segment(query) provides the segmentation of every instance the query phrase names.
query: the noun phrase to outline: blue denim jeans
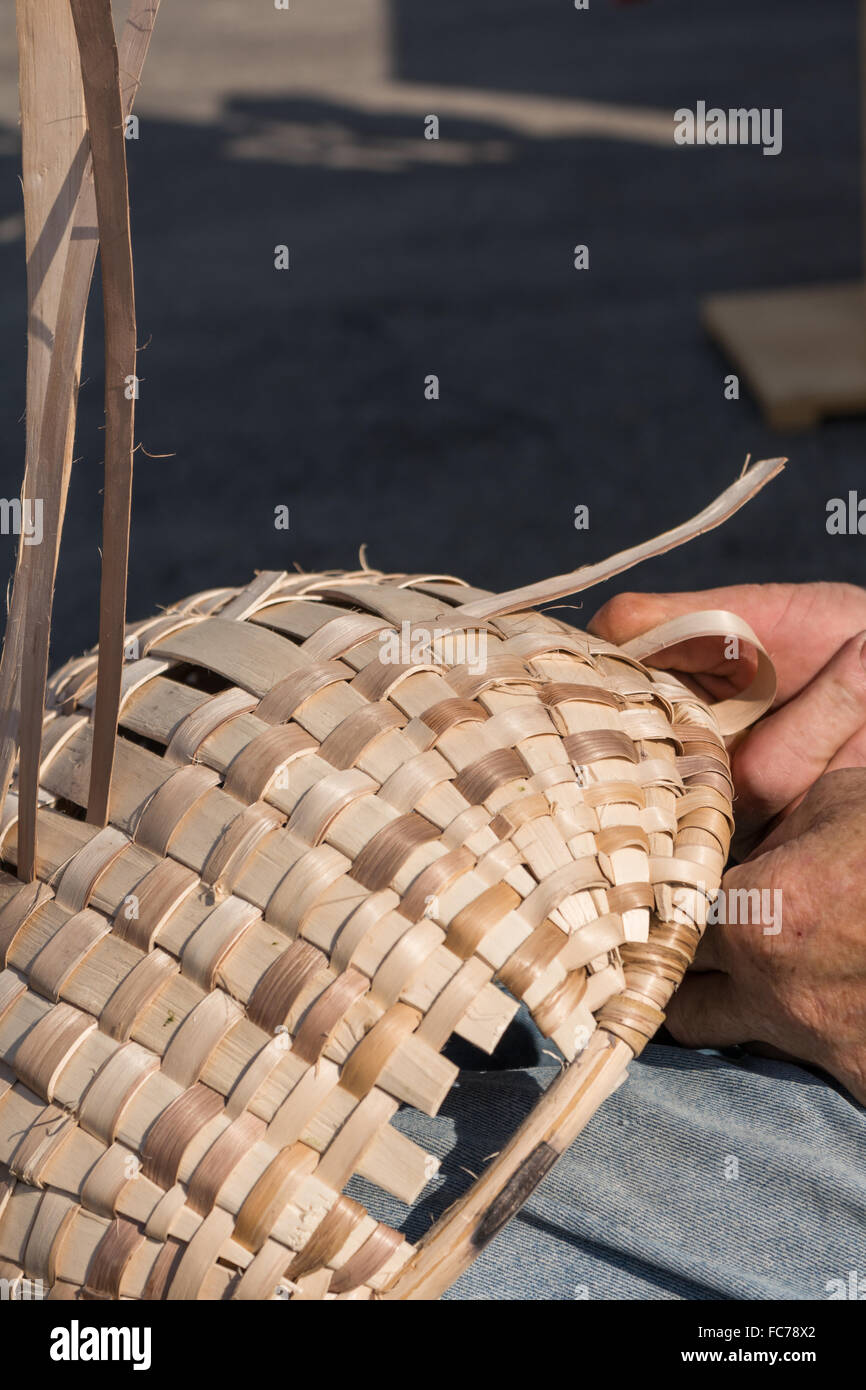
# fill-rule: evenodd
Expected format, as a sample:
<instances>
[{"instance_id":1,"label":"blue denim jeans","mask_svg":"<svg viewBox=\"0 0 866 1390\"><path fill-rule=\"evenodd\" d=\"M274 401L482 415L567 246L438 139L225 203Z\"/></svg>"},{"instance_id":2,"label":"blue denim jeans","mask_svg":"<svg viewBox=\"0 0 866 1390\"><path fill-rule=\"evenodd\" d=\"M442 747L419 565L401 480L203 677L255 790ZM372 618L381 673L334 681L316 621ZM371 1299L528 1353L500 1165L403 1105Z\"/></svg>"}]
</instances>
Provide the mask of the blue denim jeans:
<instances>
[{"instance_id":1,"label":"blue denim jeans","mask_svg":"<svg viewBox=\"0 0 866 1390\"><path fill-rule=\"evenodd\" d=\"M630 1067L628 1081L609 1099L513 1222L496 1238L446 1296L465 1300L680 1299L825 1299L848 1296L859 1280L866 1296L866 1111L827 1079L795 1065L744 1055L738 1058L651 1044ZM443 1161L440 1170L410 1215L401 1203L356 1180L349 1190L381 1218L401 1227L416 1240L502 1146L551 1079L556 1063L537 1046L538 1065L512 1070L462 1071L439 1116L432 1119L406 1109L394 1123Z\"/></svg>"}]
</instances>

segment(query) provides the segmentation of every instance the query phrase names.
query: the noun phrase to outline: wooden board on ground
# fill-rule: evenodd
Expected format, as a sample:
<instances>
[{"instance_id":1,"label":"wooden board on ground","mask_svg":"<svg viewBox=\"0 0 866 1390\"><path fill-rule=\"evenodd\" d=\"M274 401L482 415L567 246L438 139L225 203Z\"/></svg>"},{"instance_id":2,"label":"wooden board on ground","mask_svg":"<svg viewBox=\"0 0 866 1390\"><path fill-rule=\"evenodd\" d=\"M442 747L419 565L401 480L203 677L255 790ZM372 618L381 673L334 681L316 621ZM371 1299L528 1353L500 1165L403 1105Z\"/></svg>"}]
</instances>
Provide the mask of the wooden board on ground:
<instances>
[{"instance_id":1,"label":"wooden board on ground","mask_svg":"<svg viewBox=\"0 0 866 1390\"><path fill-rule=\"evenodd\" d=\"M741 374L758 401L768 423L779 431L812 428L824 417L866 412L866 287L860 282L767 291L724 294L707 298L701 307L704 327Z\"/></svg>"}]
</instances>

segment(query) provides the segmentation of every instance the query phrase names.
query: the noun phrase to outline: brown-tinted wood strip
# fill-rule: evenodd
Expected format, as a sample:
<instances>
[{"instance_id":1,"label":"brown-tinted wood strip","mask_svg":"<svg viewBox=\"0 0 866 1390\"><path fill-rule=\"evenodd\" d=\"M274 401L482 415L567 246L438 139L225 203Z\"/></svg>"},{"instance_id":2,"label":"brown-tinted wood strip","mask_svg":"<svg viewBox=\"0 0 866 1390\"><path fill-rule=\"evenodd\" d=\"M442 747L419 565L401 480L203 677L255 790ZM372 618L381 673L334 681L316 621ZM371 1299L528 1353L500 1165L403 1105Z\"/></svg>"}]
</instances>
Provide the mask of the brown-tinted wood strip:
<instances>
[{"instance_id":1,"label":"brown-tinted wood strip","mask_svg":"<svg viewBox=\"0 0 866 1390\"><path fill-rule=\"evenodd\" d=\"M336 1271L331 1279L330 1292L336 1295L343 1294L368 1283L403 1244L404 1238L400 1233L381 1223L345 1264Z\"/></svg>"},{"instance_id":2,"label":"brown-tinted wood strip","mask_svg":"<svg viewBox=\"0 0 866 1390\"><path fill-rule=\"evenodd\" d=\"M309 1240L288 1267L285 1275L293 1281L321 1268L327 1267L345 1244L352 1232L367 1216L364 1208L347 1197L339 1197L330 1210L316 1228Z\"/></svg>"},{"instance_id":3,"label":"brown-tinted wood strip","mask_svg":"<svg viewBox=\"0 0 866 1390\"><path fill-rule=\"evenodd\" d=\"M456 915L449 926L445 945L460 959L468 959L479 948L485 937L510 912L521 905L520 894L506 883L500 882L487 889L474 899Z\"/></svg>"},{"instance_id":4,"label":"brown-tinted wood strip","mask_svg":"<svg viewBox=\"0 0 866 1390\"><path fill-rule=\"evenodd\" d=\"M290 673L271 687L264 695L256 710L257 716L269 724L282 724L294 717L304 703L325 688L350 678L353 674L351 668L335 662L320 664L316 663Z\"/></svg>"},{"instance_id":5,"label":"brown-tinted wood strip","mask_svg":"<svg viewBox=\"0 0 866 1390\"><path fill-rule=\"evenodd\" d=\"M317 748L316 741L298 725L272 725L254 738L234 757L225 774L223 789L240 800L251 803L261 799L278 773L299 757Z\"/></svg>"},{"instance_id":6,"label":"brown-tinted wood strip","mask_svg":"<svg viewBox=\"0 0 866 1390\"><path fill-rule=\"evenodd\" d=\"M161 928L172 914L199 885L199 878L192 870L171 859L161 859L134 888L129 900L124 900L114 917L114 931L122 939L144 951L150 950Z\"/></svg>"},{"instance_id":7,"label":"brown-tinted wood strip","mask_svg":"<svg viewBox=\"0 0 866 1390\"><path fill-rule=\"evenodd\" d=\"M341 1086L352 1095L362 1098L372 1089L391 1057L405 1037L417 1027L421 1017L419 1012L403 1004L395 1004L382 1016L353 1050L344 1064L340 1078Z\"/></svg>"},{"instance_id":8,"label":"brown-tinted wood strip","mask_svg":"<svg viewBox=\"0 0 866 1390\"><path fill-rule=\"evenodd\" d=\"M354 1003L366 993L371 985L369 979L359 971L350 968L337 977L314 1002L305 1015L296 1033L293 1043L293 1053L312 1065L321 1055L332 1032Z\"/></svg>"},{"instance_id":9,"label":"brown-tinted wood strip","mask_svg":"<svg viewBox=\"0 0 866 1390\"><path fill-rule=\"evenodd\" d=\"M272 964L259 981L247 1004L248 1017L270 1034L283 1023L292 1005L311 978L318 973L326 974L328 967L327 956L306 942L297 939Z\"/></svg>"},{"instance_id":10,"label":"brown-tinted wood strip","mask_svg":"<svg viewBox=\"0 0 866 1390\"><path fill-rule=\"evenodd\" d=\"M603 729L565 735L562 742L571 761L579 765L586 765L607 758L620 758L636 764L640 761L640 755L632 739L625 734L614 730Z\"/></svg>"},{"instance_id":11,"label":"brown-tinted wood strip","mask_svg":"<svg viewBox=\"0 0 866 1390\"><path fill-rule=\"evenodd\" d=\"M258 1251L269 1236L274 1223L304 1178L313 1171L318 1161L318 1154L303 1143L294 1143L283 1148L274 1158L246 1198L238 1214L235 1227L235 1239L251 1251Z\"/></svg>"},{"instance_id":12,"label":"brown-tinted wood strip","mask_svg":"<svg viewBox=\"0 0 866 1390\"><path fill-rule=\"evenodd\" d=\"M396 911L414 923L425 915L436 916L435 901L456 880L475 866L476 858L464 845L442 855L420 873L403 896Z\"/></svg>"},{"instance_id":13,"label":"brown-tinted wood strip","mask_svg":"<svg viewBox=\"0 0 866 1390\"><path fill-rule=\"evenodd\" d=\"M91 1292L113 1299L119 1298L124 1273L128 1264L145 1239L139 1227L131 1221L119 1217L108 1225L88 1267L85 1283L85 1287Z\"/></svg>"},{"instance_id":14,"label":"brown-tinted wood strip","mask_svg":"<svg viewBox=\"0 0 866 1390\"><path fill-rule=\"evenodd\" d=\"M344 719L324 740L319 750L320 756L338 770L352 767L375 740L389 730L401 727L406 723L406 717L389 701L382 701L366 705Z\"/></svg>"},{"instance_id":15,"label":"brown-tinted wood strip","mask_svg":"<svg viewBox=\"0 0 866 1390\"><path fill-rule=\"evenodd\" d=\"M221 1190L239 1162L263 1137L266 1129L263 1121L248 1111L239 1115L219 1136L199 1162L189 1180L187 1190L187 1199L190 1206L202 1215L213 1209Z\"/></svg>"},{"instance_id":16,"label":"brown-tinted wood strip","mask_svg":"<svg viewBox=\"0 0 866 1390\"><path fill-rule=\"evenodd\" d=\"M183 1092L161 1113L148 1130L144 1138L141 1155L144 1173L167 1192L176 1181L184 1153L201 1128L212 1120L223 1108L222 1098L214 1091L200 1083L196 1083Z\"/></svg>"},{"instance_id":17,"label":"brown-tinted wood strip","mask_svg":"<svg viewBox=\"0 0 866 1390\"><path fill-rule=\"evenodd\" d=\"M526 779L532 774L517 749L502 748L488 752L460 772L454 784L470 804L483 803L497 790L510 782Z\"/></svg>"},{"instance_id":18,"label":"brown-tinted wood strip","mask_svg":"<svg viewBox=\"0 0 866 1390\"><path fill-rule=\"evenodd\" d=\"M357 856L350 872L355 881L375 892L388 886L410 855L421 845L439 837L439 830L423 817L413 812L396 818L374 835Z\"/></svg>"}]
</instances>

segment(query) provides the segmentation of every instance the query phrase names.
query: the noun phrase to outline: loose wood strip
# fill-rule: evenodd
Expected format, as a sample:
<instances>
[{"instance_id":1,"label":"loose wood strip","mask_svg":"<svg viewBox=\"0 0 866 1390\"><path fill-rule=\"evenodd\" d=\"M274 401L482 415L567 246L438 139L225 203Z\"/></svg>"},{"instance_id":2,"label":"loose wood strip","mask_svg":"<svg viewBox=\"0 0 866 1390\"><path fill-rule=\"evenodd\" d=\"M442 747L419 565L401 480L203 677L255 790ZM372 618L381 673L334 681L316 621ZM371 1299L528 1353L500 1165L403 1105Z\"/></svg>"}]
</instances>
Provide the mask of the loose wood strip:
<instances>
[{"instance_id":1,"label":"loose wood strip","mask_svg":"<svg viewBox=\"0 0 866 1390\"><path fill-rule=\"evenodd\" d=\"M0 669L0 805L6 797L17 747L20 741L19 788L22 801L17 873L25 880L34 878L36 863L35 827L39 758L46 684L53 589L72 453L75 399L80 362L82 316L71 333L62 331L62 316L67 303L64 265L70 249L72 215L88 165L80 75L71 16L64 0L21 0L17 6L28 306L27 451L22 503L33 526L33 507L41 509L42 544L32 546L22 525Z\"/></svg>"},{"instance_id":2,"label":"loose wood strip","mask_svg":"<svg viewBox=\"0 0 866 1390\"><path fill-rule=\"evenodd\" d=\"M102 249L101 259L105 330L105 468L100 605L99 660L87 815L92 824L106 825L121 690L130 518L137 344L125 142L118 59L109 0L70 0L78 43L92 157L98 222Z\"/></svg>"},{"instance_id":3,"label":"loose wood strip","mask_svg":"<svg viewBox=\"0 0 866 1390\"><path fill-rule=\"evenodd\" d=\"M490 619L502 614L511 613L574 594L607 580L648 558L664 553L722 524L783 470L786 460L778 458L756 463L702 512L692 519L654 539L621 552L600 563L482 600L466 603L456 611L466 616Z\"/></svg>"}]
</instances>

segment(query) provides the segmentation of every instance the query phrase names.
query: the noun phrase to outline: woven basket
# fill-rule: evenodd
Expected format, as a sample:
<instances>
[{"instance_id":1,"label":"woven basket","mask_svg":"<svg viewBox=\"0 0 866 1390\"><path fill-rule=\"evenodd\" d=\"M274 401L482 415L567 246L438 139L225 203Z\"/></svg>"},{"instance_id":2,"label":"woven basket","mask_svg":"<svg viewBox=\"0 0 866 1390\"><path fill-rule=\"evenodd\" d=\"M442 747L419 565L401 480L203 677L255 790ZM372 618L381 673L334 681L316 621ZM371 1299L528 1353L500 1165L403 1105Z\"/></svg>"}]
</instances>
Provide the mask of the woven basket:
<instances>
[{"instance_id":1,"label":"woven basket","mask_svg":"<svg viewBox=\"0 0 866 1390\"><path fill-rule=\"evenodd\" d=\"M773 668L748 628L730 613L675 619L618 650L535 610L539 604L579 592L721 524L781 471L784 459L758 462L692 521L593 565L493 597L442 576L260 574L245 590L214 590L124 630L135 426L137 336L124 137L160 0L132 0L118 46L109 0L17 0L28 278L27 452L21 504L46 509L39 545L19 544L0 671L0 1280L39 1281L52 1298L205 1299L436 1298L510 1218L614 1087L655 1029L694 952L728 852L732 792L724 737L745 728L774 698ZM565 1059L561 1072L507 1145L416 1248L343 1194L355 1174L411 1205L434 1174L437 1162L390 1124L400 1104L435 1114L457 1073L441 1051L453 1032L492 1052L522 1001ZM82 334L97 245L101 248L106 410L99 651L66 665L46 687L53 595L73 453ZM711 710L675 679L640 664L668 645L702 635L741 637L759 652L755 679L744 693Z\"/></svg>"},{"instance_id":2,"label":"woven basket","mask_svg":"<svg viewBox=\"0 0 866 1390\"><path fill-rule=\"evenodd\" d=\"M466 615L486 597L451 578L359 572L308 576L262 573L245 589L206 592L129 631L108 827L84 823L97 655L71 662L51 680L40 771L37 881L0 880L0 1277L41 1279L54 1297L251 1299L437 1297L514 1212L651 1038L694 952L726 859L732 825L730 767L715 714L679 682L598 639L534 610L486 620ZM457 1073L440 1051L452 1033L492 1051L522 1001L568 1064L506 1148L417 1248L341 1193L354 1173L412 1204L435 1171L437 1162L389 1124L401 1103L435 1114ZM15 866L17 798L9 794L0 828L3 860Z\"/></svg>"}]
</instances>

